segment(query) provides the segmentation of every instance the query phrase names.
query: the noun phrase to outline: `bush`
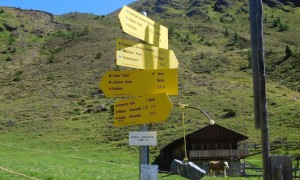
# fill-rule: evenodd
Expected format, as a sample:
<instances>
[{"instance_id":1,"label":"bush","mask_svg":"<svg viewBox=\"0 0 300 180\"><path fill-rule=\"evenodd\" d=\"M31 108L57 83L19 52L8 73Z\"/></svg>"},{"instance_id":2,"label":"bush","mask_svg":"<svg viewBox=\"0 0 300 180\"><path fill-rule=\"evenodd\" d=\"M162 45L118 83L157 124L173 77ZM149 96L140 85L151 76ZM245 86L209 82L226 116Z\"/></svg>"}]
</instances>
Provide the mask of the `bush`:
<instances>
[{"instance_id":1,"label":"bush","mask_svg":"<svg viewBox=\"0 0 300 180\"><path fill-rule=\"evenodd\" d=\"M280 23L279 27L279 31L285 31L289 29L289 25L288 24Z\"/></svg>"},{"instance_id":2,"label":"bush","mask_svg":"<svg viewBox=\"0 0 300 180\"><path fill-rule=\"evenodd\" d=\"M280 18L278 17L277 19L273 20L273 27L278 27L278 26L281 22Z\"/></svg>"},{"instance_id":3,"label":"bush","mask_svg":"<svg viewBox=\"0 0 300 180\"><path fill-rule=\"evenodd\" d=\"M98 52L95 57L96 59L100 59L102 57L102 53L100 52Z\"/></svg>"},{"instance_id":4,"label":"bush","mask_svg":"<svg viewBox=\"0 0 300 180\"><path fill-rule=\"evenodd\" d=\"M15 53L17 51L16 47L12 47L14 48L8 48L9 52L11 53Z\"/></svg>"},{"instance_id":5,"label":"bush","mask_svg":"<svg viewBox=\"0 0 300 180\"><path fill-rule=\"evenodd\" d=\"M171 26L169 29L169 38L173 37L175 34L175 30L174 26Z\"/></svg>"},{"instance_id":6,"label":"bush","mask_svg":"<svg viewBox=\"0 0 300 180\"><path fill-rule=\"evenodd\" d=\"M12 61L12 60L11 56L7 56L5 60L8 61Z\"/></svg>"},{"instance_id":7,"label":"bush","mask_svg":"<svg viewBox=\"0 0 300 180\"><path fill-rule=\"evenodd\" d=\"M240 36L238 35L236 31L235 32L233 38L233 42L236 43L240 40Z\"/></svg>"},{"instance_id":8,"label":"bush","mask_svg":"<svg viewBox=\"0 0 300 180\"><path fill-rule=\"evenodd\" d=\"M236 115L236 114L235 110L231 109L225 109L222 111L227 113L224 115L223 116L224 119L227 118L235 117Z\"/></svg>"},{"instance_id":9,"label":"bush","mask_svg":"<svg viewBox=\"0 0 300 180\"><path fill-rule=\"evenodd\" d=\"M23 71L16 71L18 72L14 75L17 76L12 80L15 81L20 81L21 80L21 76L23 73Z\"/></svg>"}]
</instances>

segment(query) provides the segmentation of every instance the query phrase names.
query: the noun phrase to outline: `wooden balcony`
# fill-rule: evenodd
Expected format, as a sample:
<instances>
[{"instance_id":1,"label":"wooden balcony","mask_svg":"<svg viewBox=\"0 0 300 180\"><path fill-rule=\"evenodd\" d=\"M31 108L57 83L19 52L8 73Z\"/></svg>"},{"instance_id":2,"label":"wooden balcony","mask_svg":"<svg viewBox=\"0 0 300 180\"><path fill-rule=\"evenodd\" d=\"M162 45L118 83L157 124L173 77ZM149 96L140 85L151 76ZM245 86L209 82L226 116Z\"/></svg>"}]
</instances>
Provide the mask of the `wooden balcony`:
<instances>
[{"instance_id":1,"label":"wooden balcony","mask_svg":"<svg viewBox=\"0 0 300 180\"><path fill-rule=\"evenodd\" d=\"M250 154L248 150L240 149L223 149L221 150L193 150L189 151L189 157L192 159L209 159L214 158L219 159L226 158L242 158Z\"/></svg>"}]
</instances>

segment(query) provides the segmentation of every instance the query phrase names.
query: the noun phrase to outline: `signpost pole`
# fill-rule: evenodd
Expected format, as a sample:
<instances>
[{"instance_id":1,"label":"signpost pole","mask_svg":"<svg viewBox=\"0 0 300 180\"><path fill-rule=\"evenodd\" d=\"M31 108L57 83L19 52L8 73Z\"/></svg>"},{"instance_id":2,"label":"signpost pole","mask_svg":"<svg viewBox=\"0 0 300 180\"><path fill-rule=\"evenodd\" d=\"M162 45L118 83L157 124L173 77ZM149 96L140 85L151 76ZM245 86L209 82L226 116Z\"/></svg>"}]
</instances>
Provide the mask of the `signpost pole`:
<instances>
[{"instance_id":1,"label":"signpost pole","mask_svg":"<svg viewBox=\"0 0 300 180\"><path fill-rule=\"evenodd\" d=\"M141 174L142 176L141 172L142 174L141 168L142 164L148 164L149 162L149 146L140 146L139 149L139 179L141 180ZM149 128L147 124L144 124L139 126L139 131L149 131ZM147 13L144 11L140 12L145 16L147 17Z\"/></svg>"},{"instance_id":2,"label":"signpost pole","mask_svg":"<svg viewBox=\"0 0 300 180\"><path fill-rule=\"evenodd\" d=\"M140 43L136 46L128 41L125 44L124 40L118 40L116 45L117 49L116 53L117 57L117 65L118 65L141 69L146 69L143 71L131 71L126 73L122 72L115 72L110 74L106 74L99 84L104 93L109 97L137 96L152 95L156 93L168 93L164 96L171 95L178 95L178 70L177 71L178 62L173 51L168 50L168 29L165 27L148 18L145 10L140 13L126 6L124 6L120 12L119 17L123 31L145 42L153 45L154 46L147 45L144 43ZM149 132L149 125L146 124L153 122L154 118L159 120L157 122L162 121L164 116L167 115L166 111L160 112L161 108L155 108L161 104L157 105L153 103L162 103L165 98L157 94L155 98L149 98L142 102L148 104L152 102L149 106L145 105L141 107L135 105L134 101L122 104L115 104L115 107L121 109L115 112L119 114L115 116L116 121L115 125L122 125L137 124L135 120L139 119L141 125L139 127L139 132ZM157 179L157 166L149 165L149 149L148 144L142 144L139 148L139 180L147 176L150 171L150 176ZM145 84L144 78L147 80L145 91L138 89L133 85L142 80L143 84ZM128 112L123 109L124 106L136 106L136 108L129 109L128 113L136 113L129 116L129 121L125 122L127 116L123 115ZM142 118L152 116L149 123ZM138 76L141 72L150 78ZM177 78L177 80L171 82L172 78ZM130 80L127 78L134 78L136 80ZM149 79L155 80L149 83ZM172 105L168 98L167 102ZM147 109L148 109L149 113L145 113ZM136 98L137 102L141 99ZM172 90L173 86L177 88ZM139 140L143 141L143 137ZM160 71L154 71L158 69ZM167 89L170 87L170 91ZM169 83L168 85L164 83Z\"/></svg>"}]
</instances>

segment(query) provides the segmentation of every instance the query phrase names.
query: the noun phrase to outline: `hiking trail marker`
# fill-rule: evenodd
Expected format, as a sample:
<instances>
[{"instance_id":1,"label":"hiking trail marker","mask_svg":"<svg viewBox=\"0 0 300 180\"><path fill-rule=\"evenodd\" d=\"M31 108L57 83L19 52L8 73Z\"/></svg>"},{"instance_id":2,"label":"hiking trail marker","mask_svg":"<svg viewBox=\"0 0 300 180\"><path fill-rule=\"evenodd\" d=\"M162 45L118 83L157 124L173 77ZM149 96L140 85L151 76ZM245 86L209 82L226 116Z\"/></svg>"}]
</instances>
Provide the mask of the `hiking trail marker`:
<instances>
[{"instance_id":1,"label":"hiking trail marker","mask_svg":"<svg viewBox=\"0 0 300 180\"><path fill-rule=\"evenodd\" d=\"M178 61L173 51L168 49L168 29L165 27L148 18L145 12L142 14L126 6L124 6L119 14L120 23L124 32L137 38L148 44L140 43L122 39L116 39L116 64L118 65L143 70L111 71L107 71L100 81L99 86L106 97L120 97L143 96L139 97L120 100L114 103L114 126L118 127L122 126L139 125L139 132L132 132L137 134L130 136L130 144L139 145L139 158L140 166L139 170L140 174L139 179L157 179L158 170L158 166L149 166L149 152L148 145L156 145L157 136L155 131L155 136L149 135L148 123L164 122L168 119L172 106L171 102L168 95L178 95Z\"/></svg>"},{"instance_id":2,"label":"hiking trail marker","mask_svg":"<svg viewBox=\"0 0 300 180\"><path fill-rule=\"evenodd\" d=\"M150 95L137 98L133 98L120 100L114 103L114 126L125 126L141 124L154 123L162 122L166 121L170 114L171 108L172 108L172 104L169 98L165 92L160 94Z\"/></svg>"},{"instance_id":3,"label":"hiking trail marker","mask_svg":"<svg viewBox=\"0 0 300 180\"><path fill-rule=\"evenodd\" d=\"M116 53L117 65L135 68L140 69L174 69L178 68L178 61L173 51L171 50L164 49L153 46L146 44L141 43L137 43L133 41L121 39L116 39Z\"/></svg>"},{"instance_id":4,"label":"hiking trail marker","mask_svg":"<svg viewBox=\"0 0 300 180\"><path fill-rule=\"evenodd\" d=\"M106 97L118 97L139 96L150 95L159 93L163 93L165 92L169 95L178 95L178 69L163 69L159 70L138 70L116 71L107 71L102 78L99 85Z\"/></svg>"},{"instance_id":5,"label":"hiking trail marker","mask_svg":"<svg viewBox=\"0 0 300 180\"><path fill-rule=\"evenodd\" d=\"M121 11L119 15L119 17L122 27L123 31L127 33L128 34L140 39L153 45L161 48L168 49L168 29L165 27L159 24L136 11L126 6L124 6Z\"/></svg>"},{"instance_id":6,"label":"hiking trail marker","mask_svg":"<svg viewBox=\"0 0 300 180\"><path fill-rule=\"evenodd\" d=\"M132 146L156 146L157 144L157 132L155 131L141 131L137 132L129 132L129 145Z\"/></svg>"}]
</instances>

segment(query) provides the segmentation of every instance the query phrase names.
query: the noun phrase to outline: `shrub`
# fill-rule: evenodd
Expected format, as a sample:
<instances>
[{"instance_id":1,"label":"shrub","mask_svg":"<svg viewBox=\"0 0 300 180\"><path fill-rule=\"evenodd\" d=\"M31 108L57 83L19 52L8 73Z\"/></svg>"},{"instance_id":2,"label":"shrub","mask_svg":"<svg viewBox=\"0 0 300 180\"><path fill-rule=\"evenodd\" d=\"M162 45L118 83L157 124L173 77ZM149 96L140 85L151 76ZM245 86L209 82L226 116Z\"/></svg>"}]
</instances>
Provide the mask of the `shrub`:
<instances>
[{"instance_id":1,"label":"shrub","mask_svg":"<svg viewBox=\"0 0 300 180\"><path fill-rule=\"evenodd\" d=\"M175 30L174 26L170 26L169 31L169 38L173 37L175 34Z\"/></svg>"},{"instance_id":2,"label":"shrub","mask_svg":"<svg viewBox=\"0 0 300 180\"><path fill-rule=\"evenodd\" d=\"M98 52L95 57L96 59L100 59L102 57L102 53L100 52Z\"/></svg>"},{"instance_id":3,"label":"shrub","mask_svg":"<svg viewBox=\"0 0 300 180\"><path fill-rule=\"evenodd\" d=\"M235 110L231 109L225 109L222 111L227 113L224 115L223 114L223 118L229 118L237 116L236 115L236 114Z\"/></svg>"},{"instance_id":4,"label":"shrub","mask_svg":"<svg viewBox=\"0 0 300 180\"><path fill-rule=\"evenodd\" d=\"M278 17L277 19L273 20L273 27L277 27L281 22L280 18Z\"/></svg>"},{"instance_id":5,"label":"shrub","mask_svg":"<svg viewBox=\"0 0 300 180\"><path fill-rule=\"evenodd\" d=\"M23 71L17 71L15 75L16 77L12 80L15 81L20 81L21 80L21 76L23 73Z\"/></svg>"},{"instance_id":6,"label":"shrub","mask_svg":"<svg viewBox=\"0 0 300 180\"><path fill-rule=\"evenodd\" d=\"M285 31L289 29L289 25L288 24L280 23L279 27L279 31Z\"/></svg>"},{"instance_id":7,"label":"shrub","mask_svg":"<svg viewBox=\"0 0 300 180\"><path fill-rule=\"evenodd\" d=\"M211 46L215 45L215 43L208 39L204 42L205 47L206 46Z\"/></svg>"},{"instance_id":8,"label":"shrub","mask_svg":"<svg viewBox=\"0 0 300 180\"><path fill-rule=\"evenodd\" d=\"M17 51L16 47L12 47L14 48L8 48L9 52L11 53L15 53Z\"/></svg>"},{"instance_id":9,"label":"shrub","mask_svg":"<svg viewBox=\"0 0 300 180\"><path fill-rule=\"evenodd\" d=\"M236 31L235 32L233 38L233 42L236 43L240 40L240 36L238 35Z\"/></svg>"},{"instance_id":10,"label":"shrub","mask_svg":"<svg viewBox=\"0 0 300 180\"><path fill-rule=\"evenodd\" d=\"M6 59L6 61L12 61L12 60L11 56L7 56Z\"/></svg>"}]
</instances>

